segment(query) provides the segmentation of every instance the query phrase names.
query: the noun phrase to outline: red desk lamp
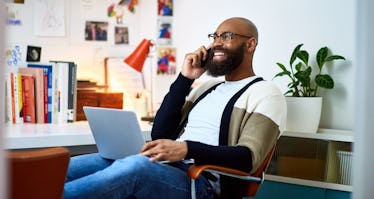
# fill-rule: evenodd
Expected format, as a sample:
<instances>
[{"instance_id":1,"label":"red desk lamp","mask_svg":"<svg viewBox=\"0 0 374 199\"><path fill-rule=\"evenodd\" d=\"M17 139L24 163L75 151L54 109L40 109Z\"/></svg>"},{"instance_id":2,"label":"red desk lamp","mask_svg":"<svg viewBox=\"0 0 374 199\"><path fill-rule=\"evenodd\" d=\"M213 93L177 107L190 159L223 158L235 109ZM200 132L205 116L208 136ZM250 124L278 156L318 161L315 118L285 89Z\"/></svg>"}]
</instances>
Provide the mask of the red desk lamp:
<instances>
[{"instance_id":1,"label":"red desk lamp","mask_svg":"<svg viewBox=\"0 0 374 199\"><path fill-rule=\"evenodd\" d=\"M143 39L139 45L136 48L128 57L124 59L124 62L142 74L143 85L145 89L145 87L144 76L142 72L143 67L145 61L149 54L150 50L150 48L154 46L154 44L151 40ZM151 80L150 84L151 98L151 110L149 111L147 116L141 117L141 120L146 121L150 121L152 122L154 118L153 113L153 85L152 87L153 83L152 64L151 67Z\"/></svg>"}]
</instances>

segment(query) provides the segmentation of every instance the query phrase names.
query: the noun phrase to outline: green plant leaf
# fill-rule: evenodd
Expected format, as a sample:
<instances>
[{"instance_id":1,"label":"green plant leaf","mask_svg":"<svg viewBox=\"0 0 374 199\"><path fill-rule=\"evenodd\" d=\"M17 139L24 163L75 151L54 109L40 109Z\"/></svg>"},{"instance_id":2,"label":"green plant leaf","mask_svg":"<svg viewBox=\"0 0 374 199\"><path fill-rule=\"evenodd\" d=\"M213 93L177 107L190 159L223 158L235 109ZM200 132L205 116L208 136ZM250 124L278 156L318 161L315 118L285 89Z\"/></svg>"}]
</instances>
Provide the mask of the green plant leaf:
<instances>
[{"instance_id":1,"label":"green plant leaf","mask_svg":"<svg viewBox=\"0 0 374 199\"><path fill-rule=\"evenodd\" d=\"M307 51L303 50L302 50L297 53L297 57L302 60L305 65L308 66L309 54Z\"/></svg>"},{"instance_id":2,"label":"green plant leaf","mask_svg":"<svg viewBox=\"0 0 374 199\"><path fill-rule=\"evenodd\" d=\"M344 60L346 59L342 56L338 55L333 55L331 56L330 56L326 58L326 62L333 61L333 60L337 60L342 59L340 60Z\"/></svg>"},{"instance_id":3,"label":"green plant leaf","mask_svg":"<svg viewBox=\"0 0 374 199\"><path fill-rule=\"evenodd\" d=\"M290 82L288 85L289 88L297 88L300 83L300 81L295 81L297 82Z\"/></svg>"},{"instance_id":4,"label":"green plant leaf","mask_svg":"<svg viewBox=\"0 0 374 199\"><path fill-rule=\"evenodd\" d=\"M302 63L303 62L299 62L295 67L296 71L301 71Z\"/></svg>"},{"instance_id":5,"label":"green plant leaf","mask_svg":"<svg viewBox=\"0 0 374 199\"><path fill-rule=\"evenodd\" d=\"M288 71L285 66L281 63L275 63L284 71Z\"/></svg>"},{"instance_id":6,"label":"green plant leaf","mask_svg":"<svg viewBox=\"0 0 374 199\"><path fill-rule=\"evenodd\" d=\"M303 44L300 44L296 46L291 56L290 61L290 66L292 66L293 62L296 60L297 56L298 53Z\"/></svg>"},{"instance_id":7,"label":"green plant leaf","mask_svg":"<svg viewBox=\"0 0 374 199\"><path fill-rule=\"evenodd\" d=\"M321 87L324 88L328 89L332 89L334 86L334 82L330 75L325 74L323 75L316 75L315 80L316 84Z\"/></svg>"},{"instance_id":8,"label":"green plant leaf","mask_svg":"<svg viewBox=\"0 0 374 199\"><path fill-rule=\"evenodd\" d=\"M310 77L311 71L311 67L308 67L306 70L302 71L298 71L295 75L296 78L300 81L301 85L301 86L306 87L310 85L311 78Z\"/></svg>"},{"instance_id":9,"label":"green plant leaf","mask_svg":"<svg viewBox=\"0 0 374 199\"><path fill-rule=\"evenodd\" d=\"M293 91L294 90L289 90L285 93L283 94L286 95L287 95L291 93L292 95L293 96L294 96Z\"/></svg>"},{"instance_id":10,"label":"green plant leaf","mask_svg":"<svg viewBox=\"0 0 374 199\"><path fill-rule=\"evenodd\" d=\"M277 74L273 77L273 79L277 77L280 77L284 75L288 75L291 73L288 71L284 71L282 72L281 72Z\"/></svg>"},{"instance_id":11,"label":"green plant leaf","mask_svg":"<svg viewBox=\"0 0 374 199\"><path fill-rule=\"evenodd\" d=\"M319 68L320 72L324 64L327 60L326 59L328 55L328 48L326 47L322 47L322 49L321 47L317 53L316 58L317 64Z\"/></svg>"}]
</instances>

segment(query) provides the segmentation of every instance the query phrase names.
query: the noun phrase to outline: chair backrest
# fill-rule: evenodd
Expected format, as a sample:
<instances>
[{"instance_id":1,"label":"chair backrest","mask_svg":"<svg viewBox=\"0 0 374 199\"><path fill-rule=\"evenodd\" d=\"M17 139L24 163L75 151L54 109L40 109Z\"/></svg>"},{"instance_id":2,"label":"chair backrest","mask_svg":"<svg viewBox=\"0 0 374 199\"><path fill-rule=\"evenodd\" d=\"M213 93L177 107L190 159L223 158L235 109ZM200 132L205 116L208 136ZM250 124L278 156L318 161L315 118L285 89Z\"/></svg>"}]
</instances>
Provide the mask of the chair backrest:
<instances>
[{"instance_id":1,"label":"chair backrest","mask_svg":"<svg viewBox=\"0 0 374 199\"><path fill-rule=\"evenodd\" d=\"M9 192L8 194L10 199L22 199L26 198L31 199L61 199L63 194L63 189L68 165L70 157L70 153L66 148L60 147L54 147L54 148L20 151L7 151L7 158L9 166Z\"/></svg>"},{"instance_id":2,"label":"chair backrest","mask_svg":"<svg viewBox=\"0 0 374 199\"><path fill-rule=\"evenodd\" d=\"M264 160L260 166L260 167L251 175L255 177L259 177L263 178L266 171L270 163L276 147L275 144L273 147L268 153ZM251 197L255 196L258 190L261 183L253 181L247 181L247 189L245 195L247 197Z\"/></svg>"}]
</instances>

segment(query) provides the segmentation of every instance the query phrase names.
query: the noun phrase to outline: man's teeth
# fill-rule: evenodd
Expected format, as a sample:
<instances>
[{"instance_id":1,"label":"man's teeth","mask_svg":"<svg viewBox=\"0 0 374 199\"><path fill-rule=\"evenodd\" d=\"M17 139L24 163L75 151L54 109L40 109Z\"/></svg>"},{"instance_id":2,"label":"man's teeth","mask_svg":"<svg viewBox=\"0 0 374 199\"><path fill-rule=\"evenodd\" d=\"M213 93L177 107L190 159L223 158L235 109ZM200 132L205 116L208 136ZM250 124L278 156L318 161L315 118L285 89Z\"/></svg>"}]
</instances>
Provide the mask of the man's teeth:
<instances>
[{"instance_id":1,"label":"man's teeth","mask_svg":"<svg viewBox=\"0 0 374 199\"><path fill-rule=\"evenodd\" d=\"M223 56L225 54L222 52L216 52L215 51L214 56Z\"/></svg>"}]
</instances>

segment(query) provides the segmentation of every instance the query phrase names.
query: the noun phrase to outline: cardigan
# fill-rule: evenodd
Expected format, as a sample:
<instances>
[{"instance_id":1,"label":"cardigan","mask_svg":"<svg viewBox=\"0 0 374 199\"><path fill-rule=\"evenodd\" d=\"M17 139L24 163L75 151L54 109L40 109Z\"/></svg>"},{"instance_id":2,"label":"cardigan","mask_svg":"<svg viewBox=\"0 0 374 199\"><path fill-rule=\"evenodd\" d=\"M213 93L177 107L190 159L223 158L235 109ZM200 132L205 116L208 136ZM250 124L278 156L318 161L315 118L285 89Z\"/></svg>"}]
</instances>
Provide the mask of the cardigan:
<instances>
[{"instance_id":1,"label":"cardigan","mask_svg":"<svg viewBox=\"0 0 374 199\"><path fill-rule=\"evenodd\" d=\"M213 146L197 142L187 141L188 150L186 158L193 158L197 164L215 164L227 166L249 172L254 172L264 159L266 155L274 145L284 129L286 117L286 104L284 96L272 82L262 81L254 84L247 89L239 98L235 103L231 115L228 136L227 145ZM187 78L180 74L170 87L169 91L166 95L159 109L156 114L151 134L153 140L162 138L171 139L175 139L183 133L183 129L178 130L179 125L188 114L192 107L193 102L208 89L217 84L219 80L213 79L190 91L193 80Z\"/></svg>"}]
</instances>

